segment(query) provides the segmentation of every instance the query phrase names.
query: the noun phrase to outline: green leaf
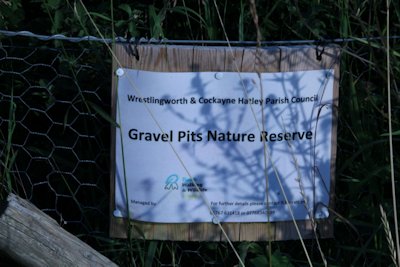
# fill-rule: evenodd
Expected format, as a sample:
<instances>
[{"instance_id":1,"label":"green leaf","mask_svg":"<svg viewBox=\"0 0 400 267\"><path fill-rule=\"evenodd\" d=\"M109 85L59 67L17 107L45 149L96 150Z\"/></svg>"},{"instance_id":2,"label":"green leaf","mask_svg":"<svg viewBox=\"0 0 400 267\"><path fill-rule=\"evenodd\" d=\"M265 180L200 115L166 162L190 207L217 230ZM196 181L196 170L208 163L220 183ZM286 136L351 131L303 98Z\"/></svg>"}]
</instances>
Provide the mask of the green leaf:
<instances>
[{"instance_id":1,"label":"green leaf","mask_svg":"<svg viewBox=\"0 0 400 267\"><path fill-rule=\"evenodd\" d=\"M113 126L119 128L119 126L117 122L106 112L100 107L93 103L89 101L87 101L87 104L96 111L99 115Z\"/></svg>"},{"instance_id":2,"label":"green leaf","mask_svg":"<svg viewBox=\"0 0 400 267\"><path fill-rule=\"evenodd\" d=\"M149 5L148 9L150 21L150 25L151 37L157 38L162 37L163 37L163 32L162 23L163 19L161 15L156 13L156 10L154 5Z\"/></svg>"},{"instance_id":3,"label":"green leaf","mask_svg":"<svg viewBox=\"0 0 400 267\"><path fill-rule=\"evenodd\" d=\"M95 12L90 12L90 14L91 16L100 18L109 22L113 21L111 19L111 18L108 17L102 14Z\"/></svg>"},{"instance_id":4,"label":"green leaf","mask_svg":"<svg viewBox=\"0 0 400 267\"><path fill-rule=\"evenodd\" d=\"M264 253L264 249L258 244L253 242L251 243L250 243L248 248L248 252L255 254L262 254Z\"/></svg>"},{"instance_id":5,"label":"green leaf","mask_svg":"<svg viewBox=\"0 0 400 267\"><path fill-rule=\"evenodd\" d=\"M392 133L393 136L397 136L400 135L400 130L393 132ZM389 136L389 133L383 133L385 134L381 134L381 136Z\"/></svg>"},{"instance_id":6,"label":"green leaf","mask_svg":"<svg viewBox=\"0 0 400 267\"><path fill-rule=\"evenodd\" d=\"M120 20L116 22L115 23L115 27L118 27L116 28L121 27L126 24L126 21L124 20Z\"/></svg>"},{"instance_id":7,"label":"green leaf","mask_svg":"<svg viewBox=\"0 0 400 267\"><path fill-rule=\"evenodd\" d=\"M155 255L158 243L157 241L150 241L147 252L145 260L145 267L152 267L153 265Z\"/></svg>"},{"instance_id":8,"label":"green leaf","mask_svg":"<svg viewBox=\"0 0 400 267\"><path fill-rule=\"evenodd\" d=\"M268 261L266 256L264 255L260 255L250 260L249 261L250 266L258 267L261 266L268 266ZM273 266L275 267L275 265L271 265Z\"/></svg>"},{"instance_id":9,"label":"green leaf","mask_svg":"<svg viewBox=\"0 0 400 267\"><path fill-rule=\"evenodd\" d=\"M293 267L293 264L291 264L290 260L287 256L280 254L282 253L278 250L275 250L275 251L271 257L271 264L272 266L281 267Z\"/></svg>"},{"instance_id":10,"label":"green leaf","mask_svg":"<svg viewBox=\"0 0 400 267\"><path fill-rule=\"evenodd\" d=\"M52 28L51 30L53 34L59 33L60 32L62 28L62 24L64 20L64 15L62 11L60 10L56 10L58 11L55 11L53 23Z\"/></svg>"},{"instance_id":11,"label":"green leaf","mask_svg":"<svg viewBox=\"0 0 400 267\"><path fill-rule=\"evenodd\" d=\"M132 15L132 11L131 7L127 4L121 4L117 7L120 9L126 12L130 18Z\"/></svg>"},{"instance_id":12,"label":"green leaf","mask_svg":"<svg viewBox=\"0 0 400 267\"><path fill-rule=\"evenodd\" d=\"M384 48L382 44L375 42L364 39L357 37L353 37L353 39L360 42L366 45L370 45L370 46L378 49L382 49ZM392 50L389 51L395 55L393 56L400 57L400 53L392 49Z\"/></svg>"},{"instance_id":13,"label":"green leaf","mask_svg":"<svg viewBox=\"0 0 400 267\"><path fill-rule=\"evenodd\" d=\"M242 261L243 262L245 262L248 252L249 248L251 244L252 243L246 242L239 244L239 254Z\"/></svg>"},{"instance_id":14,"label":"green leaf","mask_svg":"<svg viewBox=\"0 0 400 267\"><path fill-rule=\"evenodd\" d=\"M60 6L61 0L47 0L46 2L45 0L43 4L47 6L48 8L52 9L56 9Z\"/></svg>"}]
</instances>

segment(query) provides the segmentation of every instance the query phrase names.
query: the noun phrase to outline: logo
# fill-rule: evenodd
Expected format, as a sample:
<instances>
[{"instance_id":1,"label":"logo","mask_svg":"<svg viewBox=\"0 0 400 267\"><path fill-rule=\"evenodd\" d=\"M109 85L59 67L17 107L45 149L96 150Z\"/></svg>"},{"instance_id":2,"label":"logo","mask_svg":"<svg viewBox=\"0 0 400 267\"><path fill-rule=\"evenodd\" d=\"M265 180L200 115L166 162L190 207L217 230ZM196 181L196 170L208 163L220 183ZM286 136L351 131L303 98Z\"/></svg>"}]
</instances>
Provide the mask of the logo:
<instances>
[{"instance_id":1,"label":"logo","mask_svg":"<svg viewBox=\"0 0 400 267\"><path fill-rule=\"evenodd\" d=\"M179 179L178 175L174 174L172 174L166 178L165 185L164 189L167 190L178 190L179 188L178 183Z\"/></svg>"}]
</instances>

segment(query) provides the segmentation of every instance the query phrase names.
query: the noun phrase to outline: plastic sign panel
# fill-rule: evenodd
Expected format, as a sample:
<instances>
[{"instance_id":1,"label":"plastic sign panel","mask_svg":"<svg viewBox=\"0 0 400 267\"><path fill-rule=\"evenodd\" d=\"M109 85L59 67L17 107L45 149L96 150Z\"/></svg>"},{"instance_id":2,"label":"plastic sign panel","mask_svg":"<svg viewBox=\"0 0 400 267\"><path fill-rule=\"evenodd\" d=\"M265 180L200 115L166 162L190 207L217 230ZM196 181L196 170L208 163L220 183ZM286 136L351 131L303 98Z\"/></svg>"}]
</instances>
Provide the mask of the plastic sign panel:
<instances>
[{"instance_id":1,"label":"plastic sign panel","mask_svg":"<svg viewBox=\"0 0 400 267\"><path fill-rule=\"evenodd\" d=\"M317 218L327 218L328 214L331 165L331 147L334 73L332 69L275 73L197 72L154 72L129 69L118 69L117 104L116 118L119 125L116 132L115 216L146 222L173 223L211 222L217 220L221 222L254 222L306 220L313 216Z\"/></svg>"}]
</instances>

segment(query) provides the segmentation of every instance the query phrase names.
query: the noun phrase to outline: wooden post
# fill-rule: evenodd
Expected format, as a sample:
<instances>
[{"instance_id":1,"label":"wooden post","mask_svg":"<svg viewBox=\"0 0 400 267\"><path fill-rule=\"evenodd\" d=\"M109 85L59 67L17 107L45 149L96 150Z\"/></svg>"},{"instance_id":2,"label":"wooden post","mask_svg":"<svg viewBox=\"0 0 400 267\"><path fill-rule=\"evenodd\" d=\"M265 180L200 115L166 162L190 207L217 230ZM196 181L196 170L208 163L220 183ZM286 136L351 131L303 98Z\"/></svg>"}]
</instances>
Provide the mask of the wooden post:
<instances>
[{"instance_id":1,"label":"wooden post","mask_svg":"<svg viewBox=\"0 0 400 267\"><path fill-rule=\"evenodd\" d=\"M57 222L41 211L29 202L11 193L0 205L0 250L7 254L17 262L27 266L118 266L76 237L59 226Z\"/></svg>"}]
</instances>

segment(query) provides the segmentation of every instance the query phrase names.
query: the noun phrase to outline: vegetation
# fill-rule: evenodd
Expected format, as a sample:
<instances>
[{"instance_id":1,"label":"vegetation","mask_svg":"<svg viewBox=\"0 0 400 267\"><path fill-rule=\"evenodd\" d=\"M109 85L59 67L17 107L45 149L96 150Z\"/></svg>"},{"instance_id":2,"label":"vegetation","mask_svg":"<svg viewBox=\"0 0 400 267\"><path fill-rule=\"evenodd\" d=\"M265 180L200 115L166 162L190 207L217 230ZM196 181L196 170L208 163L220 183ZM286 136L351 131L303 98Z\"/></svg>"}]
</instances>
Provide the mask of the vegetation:
<instances>
[{"instance_id":1,"label":"vegetation","mask_svg":"<svg viewBox=\"0 0 400 267\"><path fill-rule=\"evenodd\" d=\"M0 0L0 28L14 31L25 30L44 35L63 34L67 36L102 35L108 37L129 35L143 37L166 38L175 40L256 40L258 31L263 40L331 40L337 38L352 38L342 43L337 170L335 196L335 238L318 240L329 266L396 266L395 232L390 159L393 155L395 176L400 174L400 97L397 79L400 75L400 53L399 38L390 39L390 69L387 68L386 57L387 52L386 35L399 36L400 14L400 2L390 2L390 19L387 25L386 1L380 0L338 0L216 1L209 0L189 1L182 0L92 1L52 0L19 1ZM48 212L69 230L82 238L121 266L184 266L197 265L232 266L238 263L230 247L224 243L202 242L196 243L109 239L107 233L108 185L108 146L107 119L110 83L111 55L104 59L107 49L100 43L41 42L35 39L12 38L0 36L1 57L5 52L3 46L15 46L14 52L22 57L29 57L16 48L23 46L57 48L60 52L49 56L49 52L35 55L57 69L57 77L70 77L61 82L50 83L52 78L50 68L45 76L36 81L31 77L30 83L46 90L36 90L31 96L30 112L24 115L26 105L16 96L27 94L19 87L26 81L11 73L13 78L0 71L0 173L1 193L12 190L31 199L40 208ZM302 246L299 241L269 242L243 242L233 244L247 266L303 266L308 265ZM32 155L52 160L52 168L66 170L57 176L55 184L50 183L55 170L49 170L46 182L34 181L35 177L46 170L35 170ZM47 126L42 122L40 110L52 110L57 99L67 99L73 108L65 106L65 115L52 117L58 126ZM89 158L94 155L97 163L78 170L87 181L70 182L72 174L80 177L74 170L76 158ZM95 140L74 138L70 140L65 137L76 135L71 129L61 125L74 125L82 131L77 137L101 126L103 130ZM324 265L316 241L304 240L314 266ZM76 141L89 143L90 151L64 151L50 148L53 143L62 147L61 141L77 148ZM36 124L48 127L41 135L20 138L25 130L18 121L31 121L37 132L43 131ZM389 151L389 141L387 88L390 81L392 127L394 152ZM87 184L96 184L96 190L82 198L80 191ZM81 117L98 114L97 119L74 121L73 116ZM258 26L253 23L252 1L258 14ZM68 99L69 92L79 94L80 98ZM57 192L55 197L46 198L38 192L53 194ZM55 137L49 142L44 134ZM361 37L380 37L376 39L361 39ZM14 63L10 68L16 69L18 64ZM94 94L84 88L93 88ZM21 146L30 146L20 152ZM63 203L69 208L63 210ZM56 202L57 207L49 207Z\"/></svg>"}]
</instances>

